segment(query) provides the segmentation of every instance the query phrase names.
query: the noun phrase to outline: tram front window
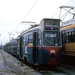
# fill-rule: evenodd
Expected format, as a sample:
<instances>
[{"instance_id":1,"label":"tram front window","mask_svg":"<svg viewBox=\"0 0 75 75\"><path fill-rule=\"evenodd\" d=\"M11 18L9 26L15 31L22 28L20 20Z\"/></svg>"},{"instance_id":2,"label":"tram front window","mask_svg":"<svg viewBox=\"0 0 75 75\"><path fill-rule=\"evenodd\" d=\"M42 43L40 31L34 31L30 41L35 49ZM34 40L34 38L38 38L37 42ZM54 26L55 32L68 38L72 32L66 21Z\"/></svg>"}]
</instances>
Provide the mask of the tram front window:
<instances>
[{"instance_id":1,"label":"tram front window","mask_svg":"<svg viewBox=\"0 0 75 75\"><path fill-rule=\"evenodd\" d=\"M43 45L46 46L61 46L60 33L61 32L52 31L54 32L49 31L51 32L47 31L45 31L43 35Z\"/></svg>"}]
</instances>

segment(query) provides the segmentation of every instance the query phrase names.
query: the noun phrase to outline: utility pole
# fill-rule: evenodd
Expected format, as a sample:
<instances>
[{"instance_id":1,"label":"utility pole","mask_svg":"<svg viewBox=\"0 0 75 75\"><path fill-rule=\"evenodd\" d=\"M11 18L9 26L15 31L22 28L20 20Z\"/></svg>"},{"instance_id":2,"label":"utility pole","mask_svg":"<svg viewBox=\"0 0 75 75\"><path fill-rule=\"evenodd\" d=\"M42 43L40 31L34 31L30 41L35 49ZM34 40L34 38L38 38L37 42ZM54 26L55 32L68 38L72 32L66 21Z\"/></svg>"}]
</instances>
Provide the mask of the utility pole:
<instances>
[{"instance_id":1,"label":"utility pole","mask_svg":"<svg viewBox=\"0 0 75 75\"><path fill-rule=\"evenodd\" d=\"M16 35L11 33L13 32L8 32L9 36L9 43L11 39L11 35Z\"/></svg>"}]
</instances>

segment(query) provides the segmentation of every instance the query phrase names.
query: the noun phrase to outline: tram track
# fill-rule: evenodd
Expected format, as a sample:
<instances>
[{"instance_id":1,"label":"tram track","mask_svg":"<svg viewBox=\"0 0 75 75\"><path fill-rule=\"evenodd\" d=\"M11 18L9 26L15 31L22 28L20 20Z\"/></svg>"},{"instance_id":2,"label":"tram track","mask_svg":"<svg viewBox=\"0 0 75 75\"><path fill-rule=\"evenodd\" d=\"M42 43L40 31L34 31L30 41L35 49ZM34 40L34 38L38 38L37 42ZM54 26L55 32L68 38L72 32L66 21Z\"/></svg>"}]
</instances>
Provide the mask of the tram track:
<instances>
[{"instance_id":1,"label":"tram track","mask_svg":"<svg viewBox=\"0 0 75 75\"><path fill-rule=\"evenodd\" d=\"M51 67L50 69L48 68L47 70L45 66L45 69L38 70L34 68L36 70L43 75L75 75L75 70L73 70L63 66L59 66L53 69L53 66L51 70Z\"/></svg>"},{"instance_id":2,"label":"tram track","mask_svg":"<svg viewBox=\"0 0 75 75\"><path fill-rule=\"evenodd\" d=\"M72 65L68 65L70 64L66 65L68 64L62 64L59 66L64 67L73 71L75 71L75 64L74 66Z\"/></svg>"},{"instance_id":3,"label":"tram track","mask_svg":"<svg viewBox=\"0 0 75 75\"><path fill-rule=\"evenodd\" d=\"M67 64L69 65L66 64L62 64L60 65L61 69L60 67L61 70L67 69L65 71L72 75L71 73L73 73L73 75L75 75L75 67L72 65Z\"/></svg>"}]
</instances>

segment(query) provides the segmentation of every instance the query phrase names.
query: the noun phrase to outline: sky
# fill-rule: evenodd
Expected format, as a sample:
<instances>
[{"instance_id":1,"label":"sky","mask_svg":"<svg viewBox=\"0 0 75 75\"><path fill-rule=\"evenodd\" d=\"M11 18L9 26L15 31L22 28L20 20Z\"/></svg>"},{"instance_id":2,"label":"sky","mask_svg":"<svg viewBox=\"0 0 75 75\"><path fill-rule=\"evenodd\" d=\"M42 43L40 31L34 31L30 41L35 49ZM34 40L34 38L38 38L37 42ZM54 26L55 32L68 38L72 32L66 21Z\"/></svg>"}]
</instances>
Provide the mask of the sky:
<instances>
[{"instance_id":1,"label":"sky","mask_svg":"<svg viewBox=\"0 0 75 75\"><path fill-rule=\"evenodd\" d=\"M0 0L0 44L4 44L3 45L8 42L11 38L16 38L19 34L21 32L26 29L27 29L31 26L28 24L24 24L20 23L23 21L27 21L36 22L34 23L39 24L42 19L45 18L52 18L54 14L58 11L59 7L63 5L67 5L74 6L75 8L75 0ZM59 18L59 15L57 15L56 18Z\"/></svg>"}]
</instances>

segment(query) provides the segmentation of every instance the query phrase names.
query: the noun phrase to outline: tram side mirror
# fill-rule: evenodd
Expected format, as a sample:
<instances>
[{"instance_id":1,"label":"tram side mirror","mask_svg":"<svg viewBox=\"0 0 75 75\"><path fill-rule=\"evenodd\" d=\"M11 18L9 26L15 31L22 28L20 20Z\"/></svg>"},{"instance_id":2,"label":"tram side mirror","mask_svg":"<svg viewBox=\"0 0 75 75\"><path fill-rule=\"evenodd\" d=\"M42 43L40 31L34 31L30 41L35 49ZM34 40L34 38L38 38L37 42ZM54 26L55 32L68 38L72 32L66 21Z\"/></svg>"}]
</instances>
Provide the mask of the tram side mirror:
<instances>
[{"instance_id":1,"label":"tram side mirror","mask_svg":"<svg viewBox=\"0 0 75 75\"><path fill-rule=\"evenodd\" d=\"M33 46L37 46L38 44L38 34L39 33L35 32L33 34Z\"/></svg>"}]
</instances>

